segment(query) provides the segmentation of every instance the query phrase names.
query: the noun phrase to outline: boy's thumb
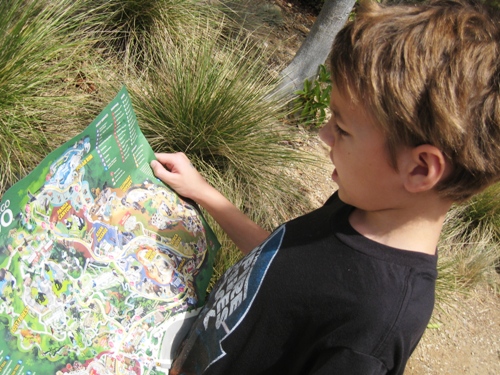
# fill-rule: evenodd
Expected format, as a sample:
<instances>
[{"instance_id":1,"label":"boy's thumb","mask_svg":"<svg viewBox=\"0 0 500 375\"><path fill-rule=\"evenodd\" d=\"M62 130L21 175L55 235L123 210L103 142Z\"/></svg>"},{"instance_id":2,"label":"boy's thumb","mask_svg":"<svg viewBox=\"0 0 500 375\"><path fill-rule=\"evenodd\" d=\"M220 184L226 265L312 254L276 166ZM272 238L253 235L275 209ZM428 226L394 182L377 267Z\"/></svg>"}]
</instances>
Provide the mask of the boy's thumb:
<instances>
[{"instance_id":1,"label":"boy's thumb","mask_svg":"<svg viewBox=\"0 0 500 375\"><path fill-rule=\"evenodd\" d=\"M156 177L157 177L163 180L166 176L165 177L167 171L166 170L161 163L156 160L152 160L150 164L151 167Z\"/></svg>"}]
</instances>

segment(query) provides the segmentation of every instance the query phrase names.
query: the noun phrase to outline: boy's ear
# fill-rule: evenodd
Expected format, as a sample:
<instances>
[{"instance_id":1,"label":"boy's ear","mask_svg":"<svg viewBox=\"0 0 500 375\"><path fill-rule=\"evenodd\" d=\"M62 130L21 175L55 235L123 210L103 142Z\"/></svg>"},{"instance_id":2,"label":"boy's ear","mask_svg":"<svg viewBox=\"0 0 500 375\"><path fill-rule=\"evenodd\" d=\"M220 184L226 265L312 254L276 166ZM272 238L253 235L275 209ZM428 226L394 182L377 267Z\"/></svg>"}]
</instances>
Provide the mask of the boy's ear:
<instances>
[{"instance_id":1,"label":"boy's ear","mask_svg":"<svg viewBox=\"0 0 500 375\"><path fill-rule=\"evenodd\" d=\"M435 146L424 144L410 149L404 170L405 174L404 179L404 185L407 191L414 193L428 191L435 187L438 182L446 175L447 167L446 159L441 151Z\"/></svg>"}]
</instances>

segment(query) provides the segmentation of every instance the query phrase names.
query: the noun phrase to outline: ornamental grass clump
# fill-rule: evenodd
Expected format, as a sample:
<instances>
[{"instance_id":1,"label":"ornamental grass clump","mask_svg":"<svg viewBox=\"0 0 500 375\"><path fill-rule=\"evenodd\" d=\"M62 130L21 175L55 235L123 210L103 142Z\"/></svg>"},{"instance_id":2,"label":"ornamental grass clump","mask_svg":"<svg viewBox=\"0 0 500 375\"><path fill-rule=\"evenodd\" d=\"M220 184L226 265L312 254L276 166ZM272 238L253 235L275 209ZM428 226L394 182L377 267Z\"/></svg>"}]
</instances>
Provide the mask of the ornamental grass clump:
<instances>
[{"instance_id":1,"label":"ornamental grass clump","mask_svg":"<svg viewBox=\"0 0 500 375\"><path fill-rule=\"evenodd\" d=\"M211 24L215 24L220 14L217 9L206 3L193 0L91 0L87 2L88 12L99 18L102 23L99 28L101 32L99 47L103 47L109 53L120 59L126 67L143 69L150 62L149 56L154 54L155 39L160 36L182 43L186 41L184 36L202 20Z\"/></svg>"}]
</instances>

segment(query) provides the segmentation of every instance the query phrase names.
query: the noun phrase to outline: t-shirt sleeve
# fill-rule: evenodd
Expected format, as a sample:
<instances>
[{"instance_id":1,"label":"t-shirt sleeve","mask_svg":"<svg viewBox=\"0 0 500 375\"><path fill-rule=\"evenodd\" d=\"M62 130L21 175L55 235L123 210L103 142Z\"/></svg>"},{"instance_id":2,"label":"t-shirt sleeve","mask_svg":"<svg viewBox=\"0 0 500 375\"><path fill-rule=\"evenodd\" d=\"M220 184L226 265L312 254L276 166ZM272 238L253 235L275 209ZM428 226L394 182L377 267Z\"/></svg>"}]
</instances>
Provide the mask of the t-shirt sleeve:
<instances>
[{"instance_id":1,"label":"t-shirt sleeve","mask_svg":"<svg viewBox=\"0 0 500 375\"><path fill-rule=\"evenodd\" d=\"M357 352L347 348L335 348L337 349L325 350L317 356L308 373L310 375L342 374L357 375L376 375L387 374L387 370L383 363L378 359L372 356L363 353Z\"/></svg>"}]
</instances>

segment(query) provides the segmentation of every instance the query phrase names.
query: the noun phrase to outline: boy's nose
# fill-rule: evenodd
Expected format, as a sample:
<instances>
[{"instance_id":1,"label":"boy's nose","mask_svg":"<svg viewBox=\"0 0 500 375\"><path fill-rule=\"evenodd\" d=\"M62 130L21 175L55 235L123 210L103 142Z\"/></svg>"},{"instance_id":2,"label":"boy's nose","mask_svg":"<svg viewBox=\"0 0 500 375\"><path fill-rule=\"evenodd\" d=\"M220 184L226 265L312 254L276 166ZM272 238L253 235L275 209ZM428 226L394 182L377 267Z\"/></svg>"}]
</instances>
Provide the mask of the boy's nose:
<instances>
[{"instance_id":1,"label":"boy's nose","mask_svg":"<svg viewBox=\"0 0 500 375\"><path fill-rule=\"evenodd\" d=\"M330 147L333 147L335 143L335 136L329 120L328 122L324 124L322 128L319 131L318 135L321 140Z\"/></svg>"}]
</instances>

